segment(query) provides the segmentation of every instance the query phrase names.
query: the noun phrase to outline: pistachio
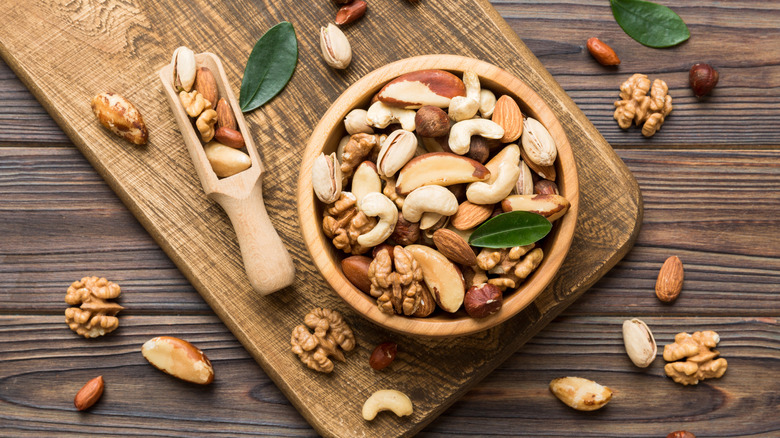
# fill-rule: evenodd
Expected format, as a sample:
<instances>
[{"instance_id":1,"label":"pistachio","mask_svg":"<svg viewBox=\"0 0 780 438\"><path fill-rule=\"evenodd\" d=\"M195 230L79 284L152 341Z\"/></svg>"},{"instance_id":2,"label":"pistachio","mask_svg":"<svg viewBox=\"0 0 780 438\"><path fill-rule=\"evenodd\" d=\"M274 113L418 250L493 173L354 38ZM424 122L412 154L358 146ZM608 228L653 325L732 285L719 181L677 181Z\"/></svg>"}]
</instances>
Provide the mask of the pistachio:
<instances>
[{"instance_id":1,"label":"pistachio","mask_svg":"<svg viewBox=\"0 0 780 438\"><path fill-rule=\"evenodd\" d=\"M320 34L320 44L323 57L327 64L332 67L338 69L343 69L347 68L351 61L352 56L352 52L350 44L343 32L338 27L331 23L326 27L321 27Z\"/></svg>"},{"instance_id":2,"label":"pistachio","mask_svg":"<svg viewBox=\"0 0 780 438\"><path fill-rule=\"evenodd\" d=\"M329 204L334 202L339 198L342 188L342 174L335 152L327 156L322 152L315 160L312 169L312 185L316 195L323 203Z\"/></svg>"},{"instance_id":3,"label":"pistachio","mask_svg":"<svg viewBox=\"0 0 780 438\"><path fill-rule=\"evenodd\" d=\"M520 176L515 184L515 193L521 195L528 195L534 193L534 186L533 177L529 168L524 161L520 160L520 164L521 170Z\"/></svg>"},{"instance_id":4,"label":"pistachio","mask_svg":"<svg viewBox=\"0 0 780 438\"><path fill-rule=\"evenodd\" d=\"M557 149L554 140L545 127L538 121L530 117L524 120L524 127L522 137L522 146L530 160L536 164L542 166L552 166L557 156Z\"/></svg>"},{"instance_id":5,"label":"pistachio","mask_svg":"<svg viewBox=\"0 0 780 438\"><path fill-rule=\"evenodd\" d=\"M629 357L635 365L641 368L646 368L655 360L657 352L657 346L652 333L646 323L638 319L633 319L624 321L622 330L625 348Z\"/></svg>"},{"instance_id":6,"label":"pistachio","mask_svg":"<svg viewBox=\"0 0 780 438\"><path fill-rule=\"evenodd\" d=\"M417 141L416 137L412 132L400 129L390 134L382 143L382 146L377 159L377 166L379 174L383 176L390 177L394 175L399 170L410 160L414 157L417 147Z\"/></svg>"},{"instance_id":7,"label":"pistachio","mask_svg":"<svg viewBox=\"0 0 780 438\"><path fill-rule=\"evenodd\" d=\"M177 91L191 91L195 82L196 74L196 64L194 52L185 46L181 46L175 50L172 58L173 72L172 80L174 87Z\"/></svg>"},{"instance_id":8,"label":"pistachio","mask_svg":"<svg viewBox=\"0 0 780 438\"><path fill-rule=\"evenodd\" d=\"M359 133L374 134L373 127L367 124L366 120L367 116L367 111L363 109L354 109L346 115L344 121L345 129L349 135L351 135Z\"/></svg>"}]
</instances>

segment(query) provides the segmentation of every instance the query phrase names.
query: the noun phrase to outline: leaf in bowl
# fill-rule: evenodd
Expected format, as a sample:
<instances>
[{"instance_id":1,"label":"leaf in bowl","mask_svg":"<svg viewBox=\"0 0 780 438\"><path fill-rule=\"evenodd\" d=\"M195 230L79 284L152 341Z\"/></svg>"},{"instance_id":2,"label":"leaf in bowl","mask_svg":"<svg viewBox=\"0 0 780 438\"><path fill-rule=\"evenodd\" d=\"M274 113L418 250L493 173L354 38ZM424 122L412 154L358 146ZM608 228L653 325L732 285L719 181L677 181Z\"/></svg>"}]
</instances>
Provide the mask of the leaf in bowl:
<instances>
[{"instance_id":1,"label":"leaf in bowl","mask_svg":"<svg viewBox=\"0 0 780 438\"><path fill-rule=\"evenodd\" d=\"M538 214L525 211L514 211L497 215L480 226L470 235L469 244L473 246L488 248L504 248L527 245L538 241L546 236L552 228L552 224L545 217Z\"/></svg>"}]
</instances>

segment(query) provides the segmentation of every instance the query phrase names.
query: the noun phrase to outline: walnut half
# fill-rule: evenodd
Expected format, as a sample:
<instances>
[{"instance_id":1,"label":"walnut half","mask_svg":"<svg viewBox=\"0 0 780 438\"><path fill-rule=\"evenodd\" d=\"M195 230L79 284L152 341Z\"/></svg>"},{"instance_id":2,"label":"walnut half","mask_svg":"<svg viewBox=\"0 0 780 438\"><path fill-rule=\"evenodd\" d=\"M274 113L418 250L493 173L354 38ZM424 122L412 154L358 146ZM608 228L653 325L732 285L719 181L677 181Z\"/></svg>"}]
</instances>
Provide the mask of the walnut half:
<instances>
[{"instance_id":1,"label":"walnut half","mask_svg":"<svg viewBox=\"0 0 780 438\"><path fill-rule=\"evenodd\" d=\"M351 351L355 346L355 339L352 331L339 312L322 308L316 308L304 317L304 325L300 325L294 328L291 338L292 352L298 355L299 359L310 368L320 372L329 373L333 371L334 365L330 357L343 362L345 357L342 351ZM309 329L315 330L313 334Z\"/></svg>"},{"instance_id":2,"label":"walnut half","mask_svg":"<svg viewBox=\"0 0 780 438\"><path fill-rule=\"evenodd\" d=\"M121 292L120 286L103 278L93 276L84 278L71 284L67 291L65 302L73 307L65 310L66 322L73 331L87 338L98 337L113 331L118 327L119 322L115 315L124 308L123 307L107 300L118 298Z\"/></svg>"}]
</instances>

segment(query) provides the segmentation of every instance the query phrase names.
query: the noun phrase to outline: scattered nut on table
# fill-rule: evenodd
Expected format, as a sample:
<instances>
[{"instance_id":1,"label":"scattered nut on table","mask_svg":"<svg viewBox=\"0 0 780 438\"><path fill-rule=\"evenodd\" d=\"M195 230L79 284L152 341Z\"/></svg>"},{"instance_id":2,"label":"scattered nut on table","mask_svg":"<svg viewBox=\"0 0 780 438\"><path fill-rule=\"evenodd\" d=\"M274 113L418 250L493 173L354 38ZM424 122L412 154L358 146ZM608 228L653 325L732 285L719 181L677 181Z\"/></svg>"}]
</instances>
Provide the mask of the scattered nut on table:
<instances>
[{"instance_id":1,"label":"scattered nut on table","mask_svg":"<svg viewBox=\"0 0 780 438\"><path fill-rule=\"evenodd\" d=\"M115 93L102 93L95 96L91 101L91 106L94 113L101 125L113 133L134 144L141 145L146 143L148 139L148 132L141 115L135 106L123 97Z\"/></svg>"},{"instance_id":2,"label":"scattered nut on table","mask_svg":"<svg viewBox=\"0 0 780 438\"><path fill-rule=\"evenodd\" d=\"M612 396L612 390L591 380L577 377L564 377L555 379L551 381L549 387L551 391L556 397L567 405L577 410L586 411L593 411L601 408L611 400Z\"/></svg>"},{"instance_id":3,"label":"scattered nut on table","mask_svg":"<svg viewBox=\"0 0 780 438\"><path fill-rule=\"evenodd\" d=\"M203 385L211 383L214 378L214 371L211 363L207 356L199 349L185 340L169 336L159 336L151 339L144 343L141 350L142 354L152 366L172 376L189 382Z\"/></svg>"},{"instance_id":4,"label":"scattered nut on table","mask_svg":"<svg viewBox=\"0 0 780 438\"><path fill-rule=\"evenodd\" d=\"M118 327L119 321L116 315L124 307L109 301L119 297L121 290L119 285L103 278L93 276L84 278L71 284L67 291L65 302L72 306L65 311L66 321L71 330L87 338L92 338L104 335L113 331Z\"/></svg>"},{"instance_id":5,"label":"scattered nut on table","mask_svg":"<svg viewBox=\"0 0 780 438\"><path fill-rule=\"evenodd\" d=\"M663 358L668 362L664 368L666 374L676 382L685 385L696 385L702 380L712 378L720 378L726 372L728 365L726 359L718 357L720 353L714 349L720 340L719 335L713 331L693 332L693 336L685 332L675 335L675 342L664 347Z\"/></svg>"},{"instance_id":6,"label":"scattered nut on table","mask_svg":"<svg viewBox=\"0 0 780 438\"><path fill-rule=\"evenodd\" d=\"M291 337L292 352L298 355L299 359L308 367L319 372L329 373L333 371L334 367L331 357L343 363L346 359L342 351L347 352L352 350L355 346L355 339L352 331L339 312L333 310L321 308L316 308L304 317L304 325L297 326L293 331ZM315 330L313 334L309 329Z\"/></svg>"},{"instance_id":7,"label":"scattered nut on table","mask_svg":"<svg viewBox=\"0 0 780 438\"><path fill-rule=\"evenodd\" d=\"M657 298L666 303L672 302L678 298L682 290L684 278L684 272L682 263L677 256L671 256L665 261L660 270L656 281L655 290Z\"/></svg>"},{"instance_id":8,"label":"scattered nut on table","mask_svg":"<svg viewBox=\"0 0 780 438\"><path fill-rule=\"evenodd\" d=\"M336 69L346 69L350 64L352 57L352 52L350 44L344 33L335 25L330 23L326 26L320 28L320 45L323 58L328 65Z\"/></svg>"},{"instance_id":9,"label":"scattered nut on table","mask_svg":"<svg viewBox=\"0 0 780 438\"><path fill-rule=\"evenodd\" d=\"M370 367L376 370L382 370L388 367L395 359L397 355L397 344L394 342L384 342L376 346L369 359L369 363Z\"/></svg>"},{"instance_id":10,"label":"scattered nut on table","mask_svg":"<svg viewBox=\"0 0 780 438\"><path fill-rule=\"evenodd\" d=\"M620 86L620 99L614 103L616 109L613 116L622 129L628 129L633 121L638 126L642 124L642 134L646 137L650 137L658 131L672 110L672 97L668 93L668 86L664 81L657 79L651 83L647 76L642 74L634 74Z\"/></svg>"},{"instance_id":11,"label":"scattered nut on table","mask_svg":"<svg viewBox=\"0 0 780 438\"><path fill-rule=\"evenodd\" d=\"M74 406L80 411L88 409L98 401L102 395L104 390L104 380L102 376L98 376L88 381L77 393L74 398Z\"/></svg>"},{"instance_id":12,"label":"scattered nut on table","mask_svg":"<svg viewBox=\"0 0 780 438\"><path fill-rule=\"evenodd\" d=\"M657 345L650 329L647 324L637 318L624 321L622 329L625 349L630 359L637 367L646 368L655 360L657 352Z\"/></svg>"},{"instance_id":13,"label":"scattered nut on table","mask_svg":"<svg viewBox=\"0 0 780 438\"><path fill-rule=\"evenodd\" d=\"M620 64L620 59L613 49L608 45L596 37L588 38L586 45L589 52L599 63L605 66L615 66Z\"/></svg>"},{"instance_id":14,"label":"scattered nut on table","mask_svg":"<svg viewBox=\"0 0 780 438\"><path fill-rule=\"evenodd\" d=\"M367 421L373 420L379 412L388 410L393 412L399 417L411 415L413 412L413 404L407 395L397 390L380 390L373 393L365 402L362 409L363 418Z\"/></svg>"}]
</instances>

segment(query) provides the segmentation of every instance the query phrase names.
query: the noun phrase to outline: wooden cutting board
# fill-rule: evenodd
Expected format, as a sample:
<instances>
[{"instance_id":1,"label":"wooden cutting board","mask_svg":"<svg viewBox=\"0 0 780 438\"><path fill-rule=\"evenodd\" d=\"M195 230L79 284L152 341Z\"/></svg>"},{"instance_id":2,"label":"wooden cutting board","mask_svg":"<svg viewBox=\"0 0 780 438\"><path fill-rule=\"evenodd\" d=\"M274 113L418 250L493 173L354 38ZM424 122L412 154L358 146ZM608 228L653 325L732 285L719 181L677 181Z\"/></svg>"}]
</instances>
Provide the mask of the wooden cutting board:
<instances>
[{"instance_id":1,"label":"wooden cutting board","mask_svg":"<svg viewBox=\"0 0 780 438\"><path fill-rule=\"evenodd\" d=\"M417 5L400 0L372 1L365 17L345 30L354 50L352 65L344 73L331 70L319 57L318 28L333 19L336 9L330 0L264 3L237 0L229 2L154 0L5 0L0 3L0 54L220 317L308 421L324 436L375 436L412 435L436 417L576 299L624 256L636 237L642 213L640 192L633 177L601 136L486 0L422 0ZM431 340L402 337L376 327L352 312L329 288L314 267L300 237L294 203L300 156L312 128L334 99L357 78L391 61L426 53L451 53L479 58L502 67L520 77L547 101L562 123L574 148L580 178L581 208L576 236L567 260L549 288L521 314L495 329L456 340ZM264 298L253 293L244 273L236 237L224 212L204 195L156 74L180 44L201 52L210 51L219 55L237 93L245 61L258 37L282 19L294 23L299 43L299 63L291 82L279 96L246 118L265 165L264 196L270 217L296 261L297 277L294 286ZM289 349L290 333L308 311L317 305L341 310L357 334L358 346L331 375L317 374L303 367ZM150 144L138 148L107 134L96 122L88 104L92 96L103 91L119 92L140 108L150 132ZM396 387L410 395L416 407L412 417L381 416L369 424L362 419L359 408L373 390ZM375 372L366 365L373 346L390 338L400 345L399 358L389 371Z\"/></svg>"}]
</instances>

